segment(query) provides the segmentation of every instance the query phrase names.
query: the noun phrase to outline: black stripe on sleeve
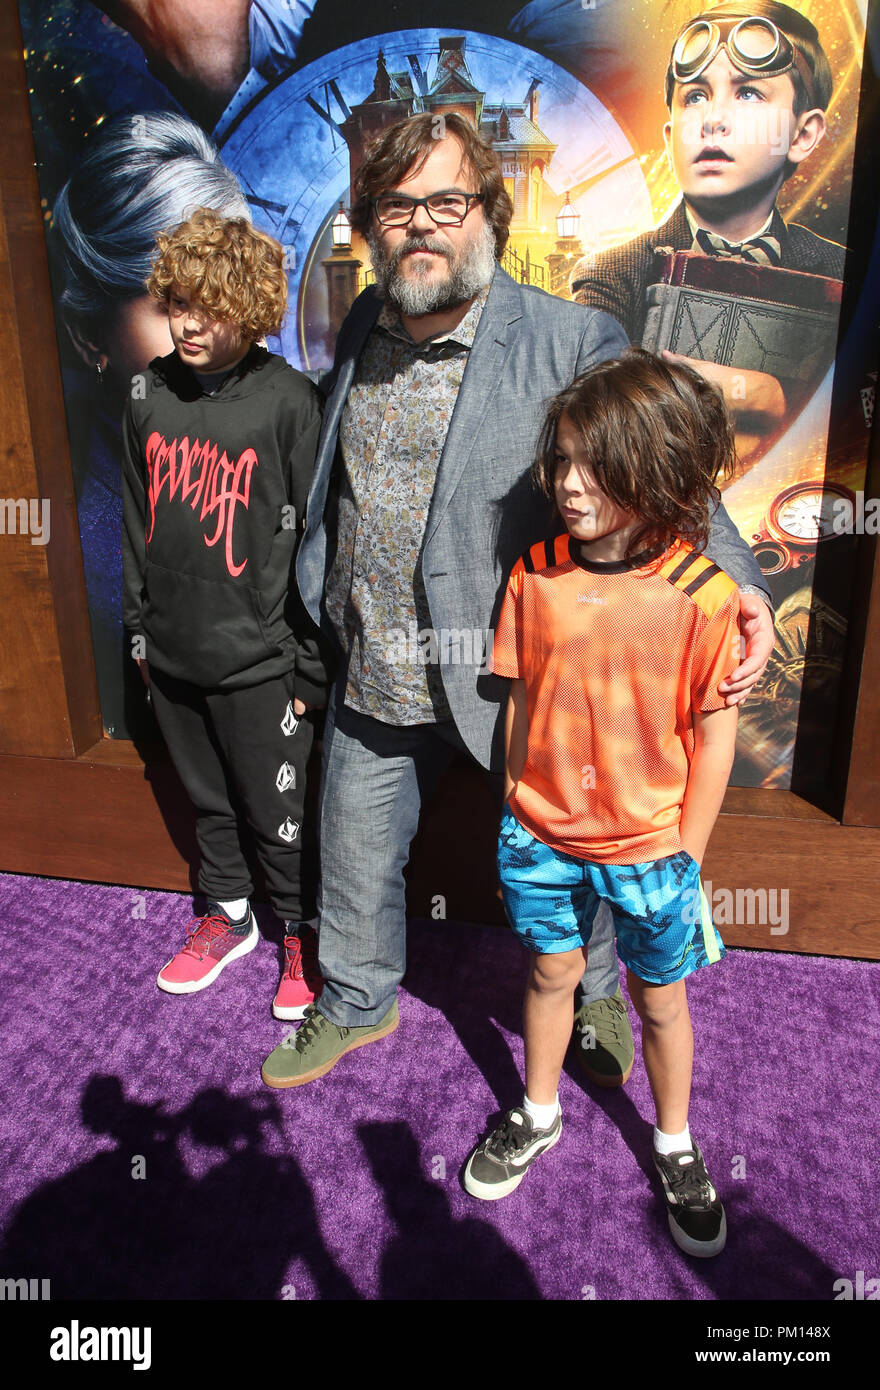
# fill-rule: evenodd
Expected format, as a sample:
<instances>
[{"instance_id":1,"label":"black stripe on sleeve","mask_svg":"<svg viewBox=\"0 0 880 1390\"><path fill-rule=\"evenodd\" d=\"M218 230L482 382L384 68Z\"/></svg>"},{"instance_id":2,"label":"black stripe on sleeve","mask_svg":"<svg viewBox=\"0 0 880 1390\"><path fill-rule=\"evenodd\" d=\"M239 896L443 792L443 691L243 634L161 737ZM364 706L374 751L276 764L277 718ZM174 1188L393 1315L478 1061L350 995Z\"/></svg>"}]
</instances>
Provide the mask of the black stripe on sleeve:
<instances>
[{"instance_id":1,"label":"black stripe on sleeve","mask_svg":"<svg viewBox=\"0 0 880 1390\"><path fill-rule=\"evenodd\" d=\"M522 557L522 562L527 573L535 573L535 568L531 555L531 551L527 551Z\"/></svg>"},{"instance_id":2,"label":"black stripe on sleeve","mask_svg":"<svg viewBox=\"0 0 880 1390\"><path fill-rule=\"evenodd\" d=\"M684 593L691 596L700 588L717 574L722 572L720 567L711 562L705 571L690 582L684 589Z\"/></svg>"},{"instance_id":3,"label":"black stripe on sleeve","mask_svg":"<svg viewBox=\"0 0 880 1390\"><path fill-rule=\"evenodd\" d=\"M675 584L685 574L688 569L702 557L692 550L679 564L675 569L666 576L669 582Z\"/></svg>"},{"instance_id":4,"label":"black stripe on sleeve","mask_svg":"<svg viewBox=\"0 0 880 1390\"><path fill-rule=\"evenodd\" d=\"M545 565L548 569L556 566L556 543L555 538L544 541Z\"/></svg>"}]
</instances>

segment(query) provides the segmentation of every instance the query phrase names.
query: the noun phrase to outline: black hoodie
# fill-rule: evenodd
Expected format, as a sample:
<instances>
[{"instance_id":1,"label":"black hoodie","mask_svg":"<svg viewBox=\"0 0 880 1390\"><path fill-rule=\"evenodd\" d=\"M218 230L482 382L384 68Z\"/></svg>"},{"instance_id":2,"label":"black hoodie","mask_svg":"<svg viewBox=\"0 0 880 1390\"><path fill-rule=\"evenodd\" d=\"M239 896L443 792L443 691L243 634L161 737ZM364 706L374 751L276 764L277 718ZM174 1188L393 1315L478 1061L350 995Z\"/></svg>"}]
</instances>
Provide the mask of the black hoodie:
<instances>
[{"instance_id":1,"label":"black hoodie","mask_svg":"<svg viewBox=\"0 0 880 1390\"><path fill-rule=\"evenodd\" d=\"M147 663L168 674L206 688L238 689L250 686L294 670L294 695L312 706L327 703L327 646L304 609L297 593L294 566L321 427L321 398L310 380L264 349L254 344L213 395L205 394L197 377L175 352L153 361L144 377L134 379L123 423L123 539L124 621L131 634L144 636Z\"/></svg>"}]
</instances>

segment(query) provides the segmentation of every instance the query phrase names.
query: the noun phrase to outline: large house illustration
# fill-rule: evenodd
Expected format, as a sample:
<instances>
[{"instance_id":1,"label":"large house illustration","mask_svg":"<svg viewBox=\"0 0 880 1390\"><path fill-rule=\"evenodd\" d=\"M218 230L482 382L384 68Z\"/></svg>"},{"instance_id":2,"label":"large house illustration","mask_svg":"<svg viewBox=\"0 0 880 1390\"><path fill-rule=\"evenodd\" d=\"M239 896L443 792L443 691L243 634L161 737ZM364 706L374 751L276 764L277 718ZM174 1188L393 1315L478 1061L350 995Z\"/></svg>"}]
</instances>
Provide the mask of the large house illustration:
<instances>
[{"instance_id":1,"label":"large house illustration","mask_svg":"<svg viewBox=\"0 0 880 1390\"><path fill-rule=\"evenodd\" d=\"M557 216L566 201L551 190L544 177L558 148L539 127L539 80L533 79L520 104L486 102L486 93L476 85L466 59L464 36L441 37L434 76L430 82L417 57L409 56L409 71L388 71L383 51L379 50L373 89L363 101L353 106L340 128L350 154L350 177L352 182L368 145L388 127L420 111L440 116L455 112L468 120L500 155L506 187L513 201L514 212L503 266L516 280L556 291L562 283L558 264L567 258L560 254ZM368 266L369 256L366 246L356 238L350 253ZM359 287L368 282L372 274L368 270L359 276Z\"/></svg>"}]
</instances>

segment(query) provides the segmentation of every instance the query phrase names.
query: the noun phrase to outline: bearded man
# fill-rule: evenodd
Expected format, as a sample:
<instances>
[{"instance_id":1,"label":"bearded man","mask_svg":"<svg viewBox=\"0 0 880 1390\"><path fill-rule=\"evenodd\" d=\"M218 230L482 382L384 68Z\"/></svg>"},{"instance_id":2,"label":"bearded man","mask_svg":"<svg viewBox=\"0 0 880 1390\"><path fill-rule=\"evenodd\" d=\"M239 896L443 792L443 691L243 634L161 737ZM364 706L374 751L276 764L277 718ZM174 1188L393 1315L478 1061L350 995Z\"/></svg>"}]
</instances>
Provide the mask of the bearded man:
<instances>
[{"instance_id":1,"label":"bearded man","mask_svg":"<svg viewBox=\"0 0 880 1390\"><path fill-rule=\"evenodd\" d=\"M561 529L528 481L545 402L593 364L616 357L629 345L622 329L610 316L518 284L499 267L513 210L497 155L461 116L425 114L393 125L370 147L355 179L351 222L368 240L377 281L357 299L340 331L297 571L300 592L313 618L338 644L343 659L325 731L320 832L322 881L318 952L324 988L296 1035L276 1048L262 1067L263 1080L272 1087L299 1086L328 1072L347 1052L389 1035L398 1025L397 987L405 971L404 871L423 799L456 753L467 752L492 778L500 810L503 779L503 718L509 683L489 673L485 661L509 570L530 544ZM620 1086L633 1066L632 1036L620 991L609 913L603 908L593 933L575 1026L592 1045L577 1052L595 1081ZM740 703L762 671L772 647L772 620L766 603L754 592L741 598L747 659L720 688L730 703ZM722 508L718 508L707 553L738 582L765 592L761 571ZM486 638L463 653L461 639L476 632Z\"/></svg>"}]
</instances>

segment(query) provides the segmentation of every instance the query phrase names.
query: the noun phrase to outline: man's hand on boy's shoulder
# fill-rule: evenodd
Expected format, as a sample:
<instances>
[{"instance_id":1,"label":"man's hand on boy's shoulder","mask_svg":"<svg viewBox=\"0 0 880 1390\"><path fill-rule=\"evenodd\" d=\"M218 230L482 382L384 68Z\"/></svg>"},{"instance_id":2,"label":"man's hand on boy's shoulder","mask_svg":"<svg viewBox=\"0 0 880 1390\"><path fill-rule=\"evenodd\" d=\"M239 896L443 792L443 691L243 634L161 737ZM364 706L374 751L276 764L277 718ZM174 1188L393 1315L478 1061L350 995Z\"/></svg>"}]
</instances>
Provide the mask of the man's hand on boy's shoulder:
<instances>
[{"instance_id":1,"label":"man's hand on boy's shoulder","mask_svg":"<svg viewBox=\"0 0 880 1390\"><path fill-rule=\"evenodd\" d=\"M688 366L721 392L734 426L740 476L757 463L766 451L769 439L785 424L788 406L782 383L770 373L720 364L673 353L665 348L661 355L665 360Z\"/></svg>"},{"instance_id":2,"label":"man's hand on boy's shoulder","mask_svg":"<svg viewBox=\"0 0 880 1390\"><path fill-rule=\"evenodd\" d=\"M784 421L786 407L784 391L778 379L770 373L720 364L675 353L663 348L661 356L667 361L688 366L721 391L726 406L734 419L746 415L760 420L767 432Z\"/></svg>"},{"instance_id":3,"label":"man's hand on boy's shoulder","mask_svg":"<svg viewBox=\"0 0 880 1390\"><path fill-rule=\"evenodd\" d=\"M726 706L742 705L763 674L775 644L775 635L773 617L770 607L758 593L740 591L740 630L745 643L745 656L741 663L718 687L719 693L725 697Z\"/></svg>"}]
</instances>

